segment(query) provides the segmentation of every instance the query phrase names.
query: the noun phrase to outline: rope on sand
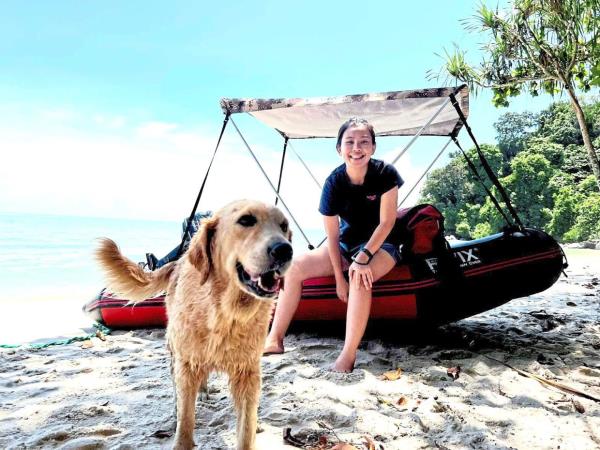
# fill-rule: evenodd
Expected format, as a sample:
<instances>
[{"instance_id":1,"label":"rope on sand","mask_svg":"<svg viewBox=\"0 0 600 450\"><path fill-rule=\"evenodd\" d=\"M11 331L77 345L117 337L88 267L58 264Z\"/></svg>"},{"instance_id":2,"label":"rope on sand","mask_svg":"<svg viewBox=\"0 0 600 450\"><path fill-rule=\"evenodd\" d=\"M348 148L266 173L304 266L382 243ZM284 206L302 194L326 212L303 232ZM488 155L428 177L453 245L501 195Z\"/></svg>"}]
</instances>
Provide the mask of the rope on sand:
<instances>
[{"instance_id":1,"label":"rope on sand","mask_svg":"<svg viewBox=\"0 0 600 450\"><path fill-rule=\"evenodd\" d=\"M66 339L62 339L48 342L47 343L17 344L0 344L0 348L5 348L9 349L20 348L43 349L55 345L67 345L75 342L86 341L94 337L97 337L103 340L104 336L108 335L113 331L97 321L93 326L96 330L95 332L84 336L78 336Z\"/></svg>"}]
</instances>

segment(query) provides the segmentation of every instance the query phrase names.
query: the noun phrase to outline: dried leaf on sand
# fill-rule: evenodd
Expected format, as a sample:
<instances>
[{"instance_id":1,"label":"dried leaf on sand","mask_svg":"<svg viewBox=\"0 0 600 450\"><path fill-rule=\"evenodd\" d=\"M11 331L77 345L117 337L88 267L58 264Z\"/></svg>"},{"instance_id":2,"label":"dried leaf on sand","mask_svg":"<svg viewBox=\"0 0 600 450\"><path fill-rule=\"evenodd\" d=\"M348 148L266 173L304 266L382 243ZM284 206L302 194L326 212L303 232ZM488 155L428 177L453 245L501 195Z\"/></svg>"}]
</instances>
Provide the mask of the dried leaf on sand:
<instances>
[{"instance_id":1,"label":"dried leaf on sand","mask_svg":"<svg viewBox=\"0 0 600 450\"><path fill-rule=\"evenodd\" d=\"M376 446L374 440L369 436L366 435L362 437L366 440L365 441L364 445L366 446L367 450L376 450Z\"/></svg>"},{"instance_id":2,"label":"dried leaf on sand","mask_svg":"<svg viewBox=\"0 0 600 450\"><path fill-rule=\"evenodd\" d=\"M403 407L407 405L408 404L408 400L405 396L401 396L396 402L397 405Z\"/></svg>"},{"instance_id":3,"label":"dried leaf on sand","mask_svg":"<svg viewBox=\"0 0 600 450\"><path fill-rule=\"evenodd\" d=\"M387 381L393 381L397 380L401 377L402 373L402 369L401 368L397 368L397 369L390 371L386 372L379 376L379 379Z\"/></svg>"},{"instance_id":4,"label":"dried leaf on sand","mask_svg":"<svg viewBox=\"0 0 600 450\"><path fill-rule=\"evenodd\" d=\"M102 331L98 330L96 332L96 337L103 341L106 341L106 337L104 333Z\"/></svg>"},{"instance_id":5,"label":"dried leaf on sand","mask_svg":"<svg viewBox=\"0 0 600 450\"><path fill-rule=\"evenodd\" d=\"M451 367L447 369L447 375L451 377L454 380L458 379L461 371L461 367L459 366L455 366L457 367Z\"/></svg>"},{"instance_id":6,"label":"dried leaf on sand","mask_svg":"<svg viewBox=\"0 0 600 450\"><path fill-rule=\"evenodd\" d=\"M574 399L572 401L573 406L577 412L581 414L585 413L585 409L582 404L578 401Z\"/></svg>"}]
</instances>

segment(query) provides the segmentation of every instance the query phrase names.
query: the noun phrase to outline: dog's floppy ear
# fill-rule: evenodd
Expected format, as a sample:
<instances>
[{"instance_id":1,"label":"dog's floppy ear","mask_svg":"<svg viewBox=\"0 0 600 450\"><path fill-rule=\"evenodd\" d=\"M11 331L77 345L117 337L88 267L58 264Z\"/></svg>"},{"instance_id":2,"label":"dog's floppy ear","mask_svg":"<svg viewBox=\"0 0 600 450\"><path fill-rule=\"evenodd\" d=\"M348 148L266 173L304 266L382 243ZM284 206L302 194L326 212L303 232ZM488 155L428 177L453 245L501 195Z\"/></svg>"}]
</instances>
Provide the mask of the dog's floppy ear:
<instances>
[{"instance_id":1,"label":"dog's floppy ear","mask_svg":"<svg viewBox=\"0 0 600 450\"><path fill-rule=\"evenodd\" d=\"M199 231L191 241L188 253L189 260L200 273L202 282L205 282L212 268L212 241L217 228L218 221L218 217L211 217L211 218L203 220Z\"/></svg>"}]
</instances>

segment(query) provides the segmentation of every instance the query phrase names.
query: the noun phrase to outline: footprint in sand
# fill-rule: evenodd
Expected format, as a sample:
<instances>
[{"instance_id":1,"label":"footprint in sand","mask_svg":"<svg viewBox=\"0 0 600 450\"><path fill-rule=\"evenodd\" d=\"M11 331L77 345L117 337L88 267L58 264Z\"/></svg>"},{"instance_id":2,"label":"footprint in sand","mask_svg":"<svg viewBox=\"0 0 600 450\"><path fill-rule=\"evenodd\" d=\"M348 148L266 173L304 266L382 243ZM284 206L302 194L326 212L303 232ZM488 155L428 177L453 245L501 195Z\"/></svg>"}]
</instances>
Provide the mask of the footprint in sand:
<instances>
[{"instance_id":1,"label":"footprint in sand","mask_svg":"<svg viewBox=\"0 0 600 450\"><path fill-rule=\"evenodd\" d=\"M119 429L107 427L108 428L96 428L80 433L83 435L92 436L96 436L109 437L117 435L123 433L123 431Z\"/></svg>"},{"instance_id":2,"label":"footprint in sand","mask_svg":"<svg viewBox=\"0 0 600 450\"><path fill-rule=\"evenodd\" d=\"M90 437L82 437L80 438L76 438L71 440L58 448L60 450L92 450L103 449L107 447L105 440L100 438Z\"/></svg>"},{"instance_id":3,"label":"footprint in sand","mask_svg":"<svg viewBox=\"0 0 600 450\"><path fill-rule=\"evenodd\" d=\"M316 341L318 342L309 342L303 343L298 347L302 350L315 350L319 351L324 350L330 350L338 348L338 344L331 344L320 342Z\"/></svg>"},{"instance_id":4,"label":"footprint in sand","mask_svg":"<svg viewBox=\"0 0 600 450\"><path fill-rule=\"evenodd\" d=\"M59 448L64 449L92 449L105 448L107 443L103 438L107 438L118 435L124 432L116 428L106 427L97 428L73 430L69 432L65 430L58 430L44 435L31 444L34 447L44 447L52 443L56 445L63 442L65 443Z\"/></svg>"},{"instance_id":5,"label":"footprint in sand","mask_svg":"<svg viewBox=\"0 0 600 450\"><path fill-rule=\"evenodd\" d=\"M67 440L70 436L68 432L64 430L59 430L40 436L36 441L31 444L33 447L42 446L51 442L63 442Z\"/></svg>"},{"instance_id":6,"label":"footprint in sand","mask_svg":"<svg viewBox=\"0 0 600 450\"><path fill-rule=\"evenodd\" d=\"M45 386L36 389L27 393L27 396L31 398L32 397L37 397L42 396L49 393L57 391L59 388L56 386Z\"/></svg>"},{"instance_id":7,"label":"footprint in sand","mask_svg":"<svg viewBox=\"0 0 600 450\"><path fill-rule=\"evenodd\" d=\"M289 411L277 409L273 409L266 412L260 416L260 420L267 422L272 425L277 426L277 425L286 424L287 426L296 424L298 421L295 415L289 413Z\"/></svg>"},{"instance_id":8,"label":"footprint in sand","mask_svg":"<svg viewBox=\"0 0 600 450\"><path fill-rule=\"evenodd\" d=\"M334 382L341 385L346 384L352 384L357 383L361 381L365 378L365 374L364 370L356 369L352 373L347 373L335 372L328 369L323 368L319 368L305 378L312 379L316 378L323 379Z\"/></svg>"}]
</instances>

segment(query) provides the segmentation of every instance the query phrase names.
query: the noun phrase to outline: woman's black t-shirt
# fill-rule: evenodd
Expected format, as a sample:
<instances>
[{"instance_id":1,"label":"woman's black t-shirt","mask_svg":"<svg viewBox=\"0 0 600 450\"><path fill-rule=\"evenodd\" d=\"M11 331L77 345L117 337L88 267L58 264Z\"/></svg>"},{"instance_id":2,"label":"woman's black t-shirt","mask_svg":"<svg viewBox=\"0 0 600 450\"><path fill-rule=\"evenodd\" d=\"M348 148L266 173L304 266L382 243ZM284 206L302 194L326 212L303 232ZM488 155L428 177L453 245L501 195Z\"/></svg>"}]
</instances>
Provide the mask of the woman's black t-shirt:
<instances>
[{"instance_id":1,"label":"woman's black t-shirt","mask_svg":"<svg viewBox=\"0 0 600 450\"><path fill-rule=\"evenodd\" d=\"M328 176L322 191L319 209L320 213L326 216L340 215L340 242L350 248L354 247L369 240L380 221L380 210L381 196L395 186L402 187L403 181L395 167L380 160L370 159L363 185L356 185L352 184L347 174L345 164L338 167Z\"/></svg>"}]
</instances>

